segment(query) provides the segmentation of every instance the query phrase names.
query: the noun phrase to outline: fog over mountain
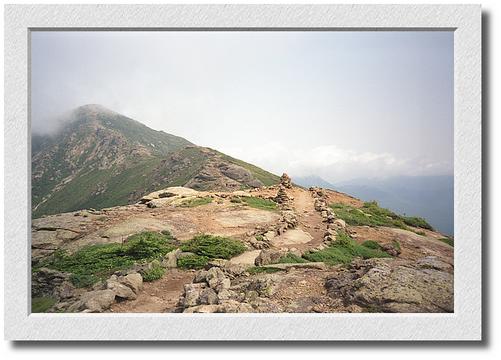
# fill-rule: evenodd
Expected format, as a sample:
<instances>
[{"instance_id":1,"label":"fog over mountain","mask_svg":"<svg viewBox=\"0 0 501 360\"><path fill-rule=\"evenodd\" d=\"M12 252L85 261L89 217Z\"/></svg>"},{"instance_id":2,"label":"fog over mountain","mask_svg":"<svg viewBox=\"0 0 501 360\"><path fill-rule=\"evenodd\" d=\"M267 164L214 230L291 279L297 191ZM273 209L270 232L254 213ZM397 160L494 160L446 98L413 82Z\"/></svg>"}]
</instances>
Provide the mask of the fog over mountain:
<instances>
[{"instance_id":1,"label":"fog over mountain","mask_svg":"<svg viewBox=\"0 0 501 360\"><path fill-rule=\"evenodd\" d=\"M329 31L307 32L77 32L33 31L32 35L31 70L32 129L34 133L54 133L67 112L84 104L99 104L142 123L151 128L180 136L196 144L213 148L276 173L286 171L293 176L317 175L334 183L351 179L396 176L450 175L453 171L453 32L333 32Z\"/></svg>"}]
</instances>

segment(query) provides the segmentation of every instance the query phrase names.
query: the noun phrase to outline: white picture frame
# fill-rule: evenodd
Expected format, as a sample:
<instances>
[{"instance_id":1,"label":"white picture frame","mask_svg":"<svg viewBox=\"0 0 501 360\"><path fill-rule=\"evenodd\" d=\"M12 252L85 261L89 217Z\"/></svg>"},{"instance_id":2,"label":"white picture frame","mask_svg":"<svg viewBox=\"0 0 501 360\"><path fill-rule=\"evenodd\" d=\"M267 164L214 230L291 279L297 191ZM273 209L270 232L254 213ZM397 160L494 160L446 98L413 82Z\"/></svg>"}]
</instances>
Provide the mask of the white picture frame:
<instances>
[{"instance_id":1,"label":"white picture frame","mask_svg":"<svg viewBox=\"0 0 501 360\"><path fill-rule=\"evenodd\" d=\"M9 340L282 340L305 341L359 340L430 340L482 340L481 207L481 7L477 5L8 5L5 9L5 202L10 205L5 212L5 337ZM148 30L218 29L223 30L333 30L423 30L454 31L454 203L455 243L454 253L455 275L455 311L451 314L179 314L30 314L30 296L31 178L30 169L29 64L30 32L38 29L91 30L141 29Z\"/></svg>"}]
</instances>

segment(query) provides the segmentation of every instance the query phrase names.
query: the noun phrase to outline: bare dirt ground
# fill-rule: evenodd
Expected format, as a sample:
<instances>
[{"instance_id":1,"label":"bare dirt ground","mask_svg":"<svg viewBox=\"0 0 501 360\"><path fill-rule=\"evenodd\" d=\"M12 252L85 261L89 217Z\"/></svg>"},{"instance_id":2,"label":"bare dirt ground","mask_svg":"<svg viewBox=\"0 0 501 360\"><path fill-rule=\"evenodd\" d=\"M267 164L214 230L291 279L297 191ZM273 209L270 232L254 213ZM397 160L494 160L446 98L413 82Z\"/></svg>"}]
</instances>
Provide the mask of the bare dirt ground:
<instances>
[{"instance_id":1,"label":"bare dirt ground","mask_svg":"<svg viewBox=\"0 0 501 360\"><path fill-rule=\"evenodd\" d=\"M110 312L131 313L158 313L173 312L176 308L178 300L183 293L184 284L189 283L193 280L194 275L194 271L181 271L173 269L166 273L164 277L154 282L144 283L143 288L139 293L137 299L133 300L114 303L110 309Z\"/></svg>"}]
</instances>

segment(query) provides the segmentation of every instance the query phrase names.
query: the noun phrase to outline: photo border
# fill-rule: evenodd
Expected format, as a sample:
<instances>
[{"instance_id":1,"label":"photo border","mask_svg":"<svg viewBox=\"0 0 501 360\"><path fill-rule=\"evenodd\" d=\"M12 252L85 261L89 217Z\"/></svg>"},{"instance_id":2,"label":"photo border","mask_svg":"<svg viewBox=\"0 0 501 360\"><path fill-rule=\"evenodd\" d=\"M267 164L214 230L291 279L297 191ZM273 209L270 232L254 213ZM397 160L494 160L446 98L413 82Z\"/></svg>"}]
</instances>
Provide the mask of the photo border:
<instances>
[{"instance_id":1,"label":"photo border","mask_svg":"<svg viewBox=\"0 0 501 360\"><path fill-rule=\"evenodd\" d=\"M5 212L5 292L5 339L12 340L310 340L482 340L481 242L481 5L6 5L5 10L5 204L11 204ZM289 313L253 314L30 314L31 248L31 151L29 107L29 64L30 32L36 30L286 30L359 30L363 31L392 30L445 30L454 31L454 219L455 312L450 314L293 314Z\"/></svg>"}]
</instances>

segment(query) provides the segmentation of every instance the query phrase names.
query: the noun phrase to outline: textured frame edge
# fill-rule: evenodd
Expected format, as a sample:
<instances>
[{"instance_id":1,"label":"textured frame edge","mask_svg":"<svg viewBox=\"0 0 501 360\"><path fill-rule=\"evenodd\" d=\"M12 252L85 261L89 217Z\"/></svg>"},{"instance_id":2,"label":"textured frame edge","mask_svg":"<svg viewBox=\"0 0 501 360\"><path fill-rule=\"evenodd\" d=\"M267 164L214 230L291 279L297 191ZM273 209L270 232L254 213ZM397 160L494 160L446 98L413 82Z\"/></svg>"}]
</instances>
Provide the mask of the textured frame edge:
<instances>
[{"instance_id":1,"label":"textured frame edge","mask_svg":"<svg viewBox=\"0 0 501 360\"><path fill-rule=\"evenodd\" d=\"M18 204L5 212L5 338L10 340L322 340L481 340L481 62L481 9L479 5L6 5L5 11L5 203ZM142 29L205 28L312 28L373 30L378 28L415 29L454 29L454 118L455 239L455 314L233 314L29 314L30 245L25 241L31 237L29 195L30 173L28 104L28 52L30 28L138 28Z\"/></svg>"}]
</instances>

